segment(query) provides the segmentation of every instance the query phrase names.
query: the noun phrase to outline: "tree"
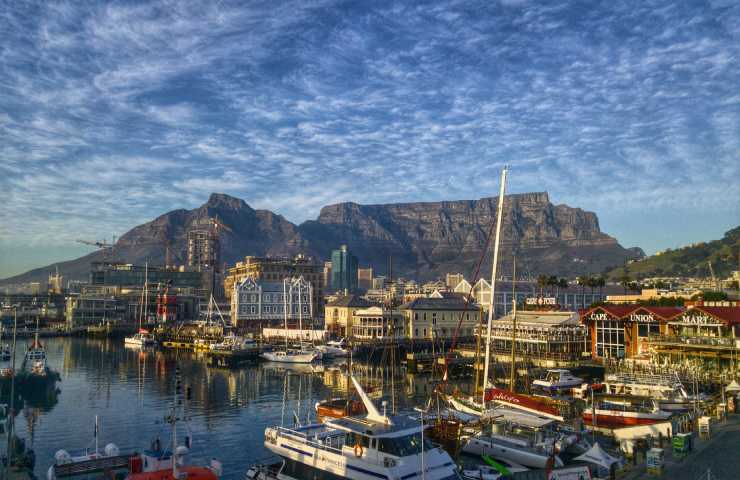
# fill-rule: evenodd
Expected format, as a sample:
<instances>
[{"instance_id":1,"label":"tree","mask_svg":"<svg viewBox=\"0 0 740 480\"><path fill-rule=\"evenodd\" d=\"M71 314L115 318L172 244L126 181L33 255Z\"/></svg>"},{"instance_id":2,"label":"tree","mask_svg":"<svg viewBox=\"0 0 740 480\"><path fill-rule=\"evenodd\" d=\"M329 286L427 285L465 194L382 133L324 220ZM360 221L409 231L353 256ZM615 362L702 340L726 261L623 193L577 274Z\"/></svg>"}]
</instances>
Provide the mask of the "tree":
<instances>
[{"instance_id":1,"label":"tree","mask_svg":"<svg viewBox=\"0 0 740 480\"><path fill-rule=\"evenodd\" d=\"M547 279L547 284L549 287L557 287L558 283L558 278L555 276L549 276ZM550 290L550 294L552 294L552 288Z\"/></svg>"},{"instance_id":2,"label":"tree","mask_svg":"<svg viewBox=\"0 0 740 480\"><path fill-rule=\"evenodd\" d=\"M544 296L543 295L543 290L546 285L547 287L548 277L545 275L539 275L537 278L537 283L539 287L540 291L540 297Z\"/></svg>"},{"instance_id":3,"label":"tree","mask_svg":"<svg viewBox=\"0 0 740 480\"><path fill-rule=\"evenodd\" d=\"M625 295L630 285L633 280L632 279L629 275L625 273L625 274L621 276L620 281L620 283L623 287Z\"/></svg>"}]
</instances>

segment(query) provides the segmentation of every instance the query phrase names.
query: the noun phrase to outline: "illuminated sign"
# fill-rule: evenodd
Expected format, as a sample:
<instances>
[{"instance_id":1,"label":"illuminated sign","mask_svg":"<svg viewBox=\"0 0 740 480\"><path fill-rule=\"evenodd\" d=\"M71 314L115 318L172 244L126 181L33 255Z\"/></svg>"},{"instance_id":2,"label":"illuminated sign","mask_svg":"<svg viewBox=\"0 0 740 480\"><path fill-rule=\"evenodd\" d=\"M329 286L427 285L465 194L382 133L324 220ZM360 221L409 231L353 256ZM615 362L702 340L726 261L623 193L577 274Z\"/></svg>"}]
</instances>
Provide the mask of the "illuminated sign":
<instances>
[{"instance_id":1,"label":"illuminated sign","mask_svg":"<svg viewBox=\"0 0 740 480\"><path fill-rule=\"evenodd\" d=\"M699 314L695 315L685 315L682 317L683 323L690 324L701 325L713 324L717 322L711 317L705 314Z\"/></svg>"},{"instance_id":2,"label":"illuminated sign","mask_svg":"<svg viewBox=\"0 0 740 480\"><path fill-rule=\"evenodd\" d=\"M596 321L605 321L610 319L610 317L605 313L594 313L589 316L590 321L591 320Z\"/></svg>"},{"instance_id":3,"label":"illuminated sign","mask_svg":"<svg viewBox=\"0 0 740 480\"><path fill-rule=\"evenodd\" d=\"M557 300L553 297L539 297L537 298L526 298L526 305L557 305Z\"/></svg>"},{"instance_id":4,"label":"illuminated sign","mask_svg":"<svg viewBox=\"0 0 740 480\"><path fill-rule=\"evenodd\" d=\"M653 314L634 314L634 313L629 316L630 321L635 322L645 322L649 323L651 322L655 322L655 318L654 318Z\"/></svg>"}]
</instances>

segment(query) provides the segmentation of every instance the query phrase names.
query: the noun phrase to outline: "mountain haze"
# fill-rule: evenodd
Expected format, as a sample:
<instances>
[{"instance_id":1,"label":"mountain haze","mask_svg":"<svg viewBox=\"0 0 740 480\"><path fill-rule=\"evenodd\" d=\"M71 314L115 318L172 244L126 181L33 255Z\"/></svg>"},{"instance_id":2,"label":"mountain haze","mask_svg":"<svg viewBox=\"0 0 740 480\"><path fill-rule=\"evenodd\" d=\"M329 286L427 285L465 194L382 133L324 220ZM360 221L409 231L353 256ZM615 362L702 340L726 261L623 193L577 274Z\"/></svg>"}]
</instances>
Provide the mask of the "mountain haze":
<instances>
[{"instance_id":1,"label":"mountain haze","mask_svg":"<svg viewBox=\"0 0 740 480\"><path fill-rule=\"evenodd\" d=\"M356 254L362 266L372 266L378 274L387 273L389 256L393 263L393 274L426 280L452 272L472 273L483 249L496 212L497 197L474 200L365 205L348 202L324 206L317 219L297 225L270 211L253 209L243 200L223 194L213 193L205 204L193 210L174 210L130 230L119 239L108 255L108 259L136 263L163 264L168 247L172 263L186 263L187 232L201 221L217 217L228 229L221 232L222 260L230 265L247 255L291 255L305 253L321 260L328 259L331 251L344 243ZM551 204L547 192L508 195L505 202L501 258L503 274L508 271L515 255L519 277L542 273L572 275L598 272L642 256L641 249L625 249L612 237L600 231L597 214L568 206ZM3 280L4 284L43 280L56 265L67 279L86 279L89 272L89 262L104 259L103 252L95 252L78 259L37 269ZM485 260L485 273L490 269L490 253Z\"/></svg>"}]
</instances>

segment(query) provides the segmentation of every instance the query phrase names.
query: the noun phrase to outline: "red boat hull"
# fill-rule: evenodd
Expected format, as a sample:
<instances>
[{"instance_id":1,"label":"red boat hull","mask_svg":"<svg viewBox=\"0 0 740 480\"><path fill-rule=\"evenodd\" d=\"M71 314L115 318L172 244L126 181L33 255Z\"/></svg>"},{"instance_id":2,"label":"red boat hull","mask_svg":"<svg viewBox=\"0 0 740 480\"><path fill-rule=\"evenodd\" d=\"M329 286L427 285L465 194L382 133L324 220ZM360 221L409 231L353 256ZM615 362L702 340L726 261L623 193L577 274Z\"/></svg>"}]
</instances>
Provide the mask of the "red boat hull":
<instances>
[{"instance_id":1,"label":"red boat hull","mask_svg":"<svg viewBox=\"0 0 740 480\"><path fill-rule=\"evenodd\" d=\"M596 422L597 426L614 427L644 425L649 425L668 420L667 418L650 416L640 416L640 414L636 414L628 416L622 415L597 413L596 418ZM590 412L583 412L583 418L584 422L590 425L593 425L593 414Z\"/></svg>"},{"instance_id":2,"label":"red boat hull","mask_svg":"<svg viewBox=\"0 0 740 480\"><path fill-rule=\"evenodd\" d=\"M515 393L509 391L496 388L491 388L486 391L485 401L494 401L500 404L550 418L560 421L564 420L563 416L557 407L542 399Z\"/></svg>"}]
</instances>

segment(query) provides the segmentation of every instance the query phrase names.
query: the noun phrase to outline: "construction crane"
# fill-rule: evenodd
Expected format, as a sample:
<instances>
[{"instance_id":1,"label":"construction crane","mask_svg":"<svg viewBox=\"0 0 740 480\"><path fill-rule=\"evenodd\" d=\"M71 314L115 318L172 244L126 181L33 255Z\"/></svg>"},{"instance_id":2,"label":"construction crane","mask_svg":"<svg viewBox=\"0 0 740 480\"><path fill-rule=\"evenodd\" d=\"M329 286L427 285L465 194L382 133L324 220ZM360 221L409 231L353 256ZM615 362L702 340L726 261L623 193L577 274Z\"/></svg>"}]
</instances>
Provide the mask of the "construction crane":
<instances>
[{"instance_id":1,"label":"construction crane","mask_svg":"<svg viewBox=\"0 0 740 480\"><path fill-rule=\"evenodd\" d=\"M707 263L708 263L709 271L711 276L712 282L716 291L721 291L721 289L717 281L712 265L711 261L708 260Z\"/></svg>"},{"instance_id":2,"label":"construction crane","mask_svg":"<svg viewBox=\"0 0 740 480\"><path fill-rule=\"evenodd\" d=\"M112 239L111 243L109 243L104 239L101 241L90 241L79 239L76 240L76 242L86 245L95 247L103 252L103 259L107 261L109 258L110 253L115 245L116 236L115 235Z\"/></svg>"}]
</instances>

